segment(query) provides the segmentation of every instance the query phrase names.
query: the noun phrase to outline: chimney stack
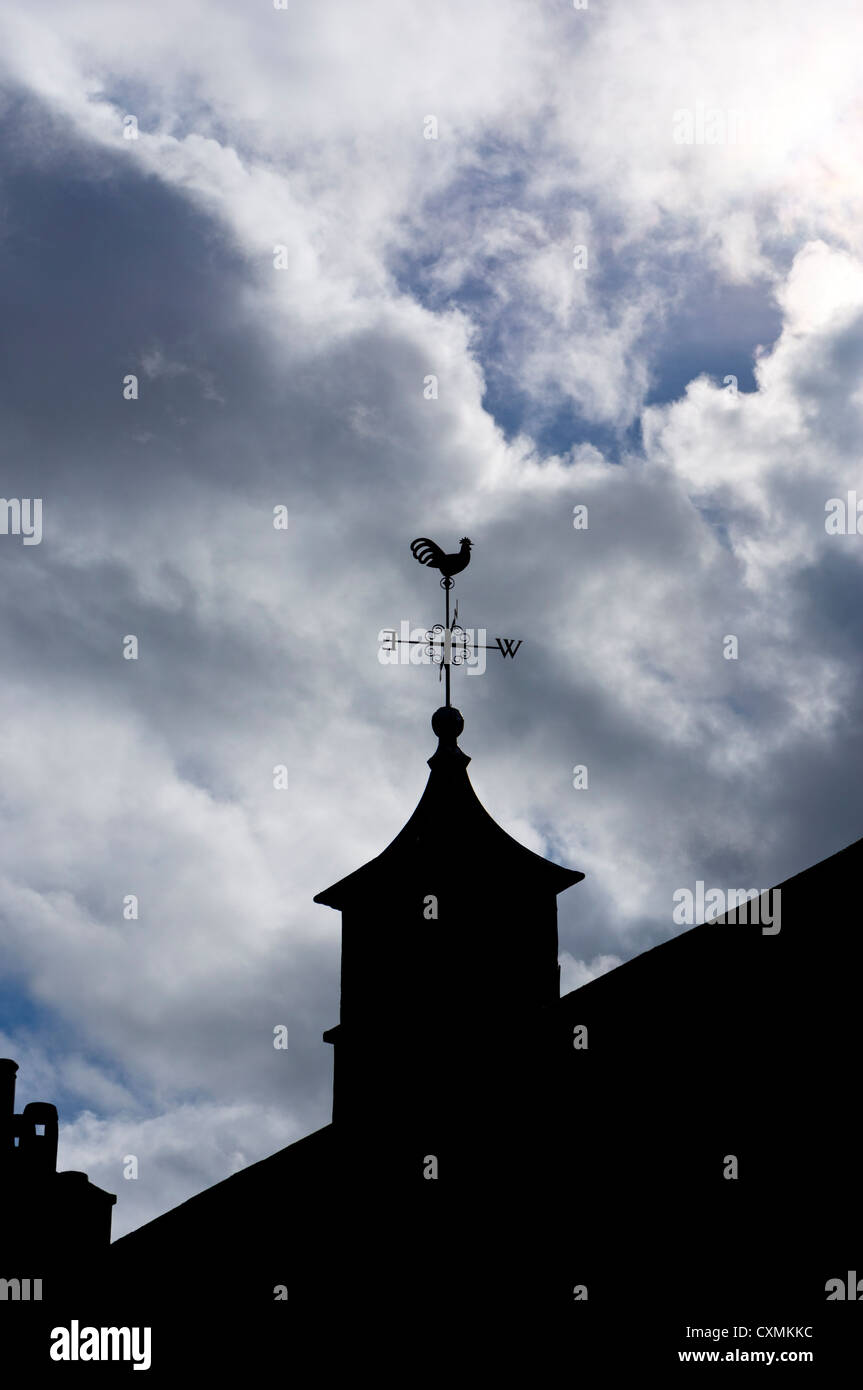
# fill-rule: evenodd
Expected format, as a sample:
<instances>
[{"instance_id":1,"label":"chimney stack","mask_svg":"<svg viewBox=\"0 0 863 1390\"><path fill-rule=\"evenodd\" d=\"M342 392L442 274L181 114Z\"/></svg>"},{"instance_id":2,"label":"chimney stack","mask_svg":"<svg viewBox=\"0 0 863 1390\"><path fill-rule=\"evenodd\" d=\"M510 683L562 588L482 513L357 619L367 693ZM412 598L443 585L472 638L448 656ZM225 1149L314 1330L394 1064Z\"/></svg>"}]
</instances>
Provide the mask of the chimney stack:
<instances>
[{"instance_id":1,"label":"chimney stack","mask_svg":"<svg viewBox=\"0 0 863 1390\"><path fill-rule=\"evenodd\" d=\"M58 1110L53 1104L42 1102L31 1102L25 1106L21 1119L19 1146L23 1162L29 1174L35 1177L51 1177L55 1174L58 1143ZM41 1134L37 1132L37 1126L43 1130Z\"/></svg>"},{"instance_id":2,"label":"chimney stack","mask_svg":"<svg viewBox=\"0 0 863 1390\"><path fill-rule=\"evenodd\" d=\"M7 1121L14 1113L16 1078L18 1063L9 1058L0 1058L0 1120Z\"/></svg>"},{"instance_id":3,"label":"chimney stack","mask_svg":"<svg viewBox=\"0 0 863 1390\"><path fill-rule=\"evenodd\" d=\"M18 1063L9 1058L0 1058L0 1167L7 1165L12 1161L14 1147L15 1123L14 1115L16 1078Z\"/></svg>"}]
</instances>

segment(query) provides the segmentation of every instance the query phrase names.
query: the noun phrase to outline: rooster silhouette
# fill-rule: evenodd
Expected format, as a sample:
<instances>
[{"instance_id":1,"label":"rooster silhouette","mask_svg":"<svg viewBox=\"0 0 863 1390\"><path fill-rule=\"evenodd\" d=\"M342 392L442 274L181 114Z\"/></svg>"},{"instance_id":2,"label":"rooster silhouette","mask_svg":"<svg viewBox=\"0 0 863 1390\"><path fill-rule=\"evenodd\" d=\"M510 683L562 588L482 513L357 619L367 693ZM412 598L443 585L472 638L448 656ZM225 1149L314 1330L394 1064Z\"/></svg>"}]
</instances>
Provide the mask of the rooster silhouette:
<instances>
[{"instance_id":1,"label":"rooster silhouette","mask_svg":"<svg viewBox=\"0 0 863 1390\"><path fill-rule=\"evenodd\" d=\"M423 565L439 569L445 578L449 578L465 569L470 562L472 541L465 537L460 540L460 549L457 553L447 554L432 540L422 537L414 540L409 547L413 555Z\"/></svg>"}]
</instances>

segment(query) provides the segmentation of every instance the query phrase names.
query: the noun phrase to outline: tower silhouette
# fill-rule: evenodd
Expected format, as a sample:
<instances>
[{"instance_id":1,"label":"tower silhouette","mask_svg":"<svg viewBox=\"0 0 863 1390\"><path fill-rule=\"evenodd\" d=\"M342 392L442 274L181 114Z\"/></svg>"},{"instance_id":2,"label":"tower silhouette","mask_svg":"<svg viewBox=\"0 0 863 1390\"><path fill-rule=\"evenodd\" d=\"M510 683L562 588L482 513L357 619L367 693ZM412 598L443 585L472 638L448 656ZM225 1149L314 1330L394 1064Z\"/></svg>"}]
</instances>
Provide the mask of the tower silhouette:
<instances>
[{"instance_id":1,"label":"tower silhouette","mask_svg":"<svg viewBox=\"0 0 863 1390\"><path fill-rule=\"evenodd\" d=\"M335 1048L333 1120L340 1125L412 1128L430 1141L444 1128L456 1134L489 1122L494 1105L512 1105L515 1083L513 1052L502 1035L495 1046L490 1033L503 1012L521 1024L521 1051L556 1005L560 994L556 895L585 877L527 850L498 826L478 801L467 774L468 757L456 743L465 723L458 709L441 707L431 720L440 745L428 762L431 771L423 796L404 828L379 856L316 896L315 901L342 912L341 1010L339 1024L323 1035ZM520 1104L531 1103L536 1076Z\"/></svg>"}]
</instances>

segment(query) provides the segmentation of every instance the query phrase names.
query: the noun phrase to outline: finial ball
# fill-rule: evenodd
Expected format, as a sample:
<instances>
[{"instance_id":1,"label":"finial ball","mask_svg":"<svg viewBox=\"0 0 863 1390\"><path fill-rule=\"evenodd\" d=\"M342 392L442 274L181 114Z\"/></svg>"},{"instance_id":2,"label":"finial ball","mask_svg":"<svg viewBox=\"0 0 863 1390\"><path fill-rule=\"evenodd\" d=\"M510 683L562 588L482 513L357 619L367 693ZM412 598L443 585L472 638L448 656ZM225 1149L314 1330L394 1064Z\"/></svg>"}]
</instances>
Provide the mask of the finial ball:
<instances>
[{"instance_id":1,"label":"finial ball","mask_svg":"<svg viewBox=\"0 0 863 1390\"><path fill-rule=\"evenodd\" d=\"M432 728L442 745L454 747L464 728L464 720L460 711L453 707L440 707L432 716Z\"/></svg>"}]
</instances>

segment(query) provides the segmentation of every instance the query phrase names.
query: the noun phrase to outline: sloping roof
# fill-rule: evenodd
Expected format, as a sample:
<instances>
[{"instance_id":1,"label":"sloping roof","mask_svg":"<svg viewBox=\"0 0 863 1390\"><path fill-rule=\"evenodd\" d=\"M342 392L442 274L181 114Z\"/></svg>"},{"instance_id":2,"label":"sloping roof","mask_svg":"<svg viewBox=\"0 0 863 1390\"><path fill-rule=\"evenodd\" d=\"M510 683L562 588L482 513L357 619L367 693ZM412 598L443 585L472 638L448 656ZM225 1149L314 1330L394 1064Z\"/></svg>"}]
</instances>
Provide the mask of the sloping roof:
<instances>
[{"instance_id":1,"label":"sloping roof","mask_svg":"<svg viewBox=\"0 0 863 1390\"><path fill-rule=\"evenodd\" d=\"M144 1251L167 1249L175 1243L178 1249L187 1241L238 1240L239 1225L271 1222L283 1203L286 1192L300 1192L317 1183L329 1160L332 1146L332 1124L327 1126L221 1180L166 1212L114 1241L111 1247L113 1259L135 1263ZM231 1216L237 1223L231 1231Z\"/></svg>"},{"instance_id":2,"label":"sloping roof","mask_svg":"<svg viewBox=\"0 0 863 1390\"><path fill-rule=\"evenodd\" d=\"M766 932L760 924L728 913L691 928L651 948L561 998L558 1010L564 1025L586 1014L614 1010L630 1013L671 1009L677 1014L688 1011L699 1017L708 999L734 1018L743 1002L755 1004L768 997L774 1010L779 999L795 1001L820 995L839 1001L850 991L858 994L861 936L850 916L846 919L838 904L855 901L863 859L863 838L769 890L774 913L779 904L778 930ZM840 943L845 969L837 972L834 952ZM828 923L834 945L828 950L826 928Z\"/></svg>"},{"instance_id":3,"label":"sloping roof","mask_svg":"<svg viewBox=\"0 0 863 1390\"><path fill-rule=\"evenodd\" d=\"M487 812L478 799L466 771L470 758L455 746L446 746L444 741L428 762L431 772L423 794L412 816L392 842L375 858L315 896L314 901L341 911L359 901L367 901L397 880L410 879L428 870L429 866L457 861L460 846L469 854L473 878L493 876L495 869L504 869L507 892L549 893L557 894L584 878L584 874L557 864L529 850L504 831Z\"/></svg>"}]
</instances>

